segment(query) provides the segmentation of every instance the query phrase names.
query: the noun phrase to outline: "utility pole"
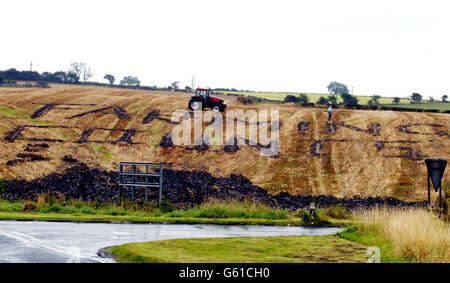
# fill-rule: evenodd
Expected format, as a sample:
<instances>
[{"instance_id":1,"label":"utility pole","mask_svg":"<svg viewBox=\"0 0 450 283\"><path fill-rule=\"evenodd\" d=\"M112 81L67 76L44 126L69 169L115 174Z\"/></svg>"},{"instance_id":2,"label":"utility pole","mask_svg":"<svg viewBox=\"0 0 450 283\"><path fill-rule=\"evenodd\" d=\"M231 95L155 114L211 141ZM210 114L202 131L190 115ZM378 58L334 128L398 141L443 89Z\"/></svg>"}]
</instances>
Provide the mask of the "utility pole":
<instances>
[{"instance_id":1,"label":"utility pole","mask_svg":"<svg viewBox=\"0 0 450 283\"><path fill-rule=\"evenodd\" d=\"M195 75L193 75L192 78L192 90L195 90Z\"/></svg>"},{"instance_id":2,"label":"utility pole","mask_svg":"<svg viewBox=\"0 0 450 283\"><path fill-rule=\"evenodd\" d=\"M30 74L32 72L32 68L33 64L31 60L30 65Z\"/></svg>"},{"instance_id":3,"label":"utility pole","mask_svg":"<svg viewBox=\"0 0 450 283\"><path fill-rule=\"evenodd\" d=\"M352 88L351 94L353 95L353 85Z\"/></svg>"}]
</instances>

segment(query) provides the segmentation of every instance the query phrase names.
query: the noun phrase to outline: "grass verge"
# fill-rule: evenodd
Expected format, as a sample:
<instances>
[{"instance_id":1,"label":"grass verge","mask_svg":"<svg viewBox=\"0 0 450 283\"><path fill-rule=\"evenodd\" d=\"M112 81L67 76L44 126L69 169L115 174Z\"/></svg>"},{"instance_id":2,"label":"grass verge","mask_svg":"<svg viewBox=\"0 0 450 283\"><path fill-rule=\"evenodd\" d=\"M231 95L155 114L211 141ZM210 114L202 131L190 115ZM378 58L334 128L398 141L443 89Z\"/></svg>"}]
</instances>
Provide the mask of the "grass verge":
<instances>
[{"instance_id":1,"label":"grass verge","mask_svg":"<svg viewBox=\"0 0 450 283\"><path fill-rule=\"evenodd\" d=\"M333 219L329 217L338 215L342 212L338 209L334 210L327 209L319 212L313 220L307 211L300 210L293 212L281 209L272 208L263 204L248 201L238 202L212 200L203 204L186 209L177 209L171 204L164 201L161 205L125 202L120 205L110 203L90 202L85 202L74 200L66 200L62 197L59 198L45 194L37 196L34 201L14 201L0 200L0 219L39 220L82 221L117 221L150 222L194 223L229 224L264 225L313 225L317 226L332 225L337 225L345 219Z\"/></svg>"},{"instance_id":2,"label":"grass verge","mask_svg":"<svg viewBox=\"0 0 450 283\"><path fill-rule=\"evenodd\" d=\"M149 263L161 262L180 263L288 263L365 262L366 245L356 243L334 236L276 236L274 237L250 237L228 238L190 239L181 239L127 244L110 248L109 252L113 254L118 262Z\"/></svg>"}]
</instances>

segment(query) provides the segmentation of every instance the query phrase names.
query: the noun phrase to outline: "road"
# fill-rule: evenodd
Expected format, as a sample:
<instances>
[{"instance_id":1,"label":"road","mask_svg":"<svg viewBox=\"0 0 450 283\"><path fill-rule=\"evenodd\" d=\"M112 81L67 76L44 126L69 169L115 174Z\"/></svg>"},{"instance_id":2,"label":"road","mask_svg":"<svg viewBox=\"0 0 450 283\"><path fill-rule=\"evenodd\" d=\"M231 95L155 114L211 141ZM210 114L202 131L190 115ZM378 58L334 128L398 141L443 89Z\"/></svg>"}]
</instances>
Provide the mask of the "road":
<instances>
[{"instance_id":1,"label":"road","mask_svg":"<svg viewBox=\"0 0 450 283\"><path fill-rule=\"evenodd\" d=\"M334 234L344 229L331 227L324 228L302 227L249 226L196 225L152 224L69 223L31 221L0 221L0 263L10 262L15 263L58 263L63 262L102 263L115 262L111 259L101 258L96 254L100 248L134 242L153 241L180 238L196 238L262 236L301 235L321 235Z\"/></svg>"}]
</instances>

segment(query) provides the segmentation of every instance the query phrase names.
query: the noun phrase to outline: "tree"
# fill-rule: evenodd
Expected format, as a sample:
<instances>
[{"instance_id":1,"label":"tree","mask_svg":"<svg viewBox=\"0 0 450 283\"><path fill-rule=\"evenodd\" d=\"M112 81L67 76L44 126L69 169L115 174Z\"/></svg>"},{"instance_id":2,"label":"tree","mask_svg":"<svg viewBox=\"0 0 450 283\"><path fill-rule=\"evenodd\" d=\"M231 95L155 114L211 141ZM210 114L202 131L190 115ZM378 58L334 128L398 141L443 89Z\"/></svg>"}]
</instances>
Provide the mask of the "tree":
<instances>
[{"instance_id":1,"label":"tree","mask_svg":"<svg viewBox=\"0 0 450 283\"><path fill-rule=\"evenodd\" d=\"M447 95L443 95L442 98L442 102L447 102L448 96Z\"/></svg>"},{"instance_id":2,"label":"tree","mask_svg":"<svg viewBox=\"0 0 450 283\"><path fill-rule=\"evenodd\" d=\"M108 80L111 86L112 85L113 85L115 81L115 77L113 75L109 74L105 74L104 79Z\"/></svg>"},{"instance_id":3,"label":"tree","mask_svg":"<svg viewBox=\"0 0 450 283\"><path fill-rule=\"evenodd\" d=\"M394 97L393 99L393 103L397 105L400 103L400 98L398 97Z\"/></svg>"},{"instance_id":4,"label":"tree","mask_svg":"<svg viewBox=\"0 0 450 283\"><path fill-rule=\"evenodd\" d=\"M340 94L349 93L348 87L345 85L341 83L337 82L333 81L335 82L330 82L328 86L327 87L330 94Z\"/></svg>"},{"instance_id":5,"label":"tree","mask_svg":"<svg viewBox=\"0 0 450 283\"><path fill-rule=\"evenodd\" d=\"M55 83L56 82L61 82L61 83L65 81L66 79L67 74L66 73L62 71L58 71L58 72L53 73L53 75L52 75Z\"/></svg>"},{"instance_id":6,"label":"tree","mask_svg":"<svg viewBox=\"0 0 450 283\"><path fill-rule=\"evenodd\" d=\"M65 83L74 84L78 82L79 78L76 74L72 72L68 72L64 79L64 81Z\"/></svg>"},{"instance_id":7,"label":"tree","mask_svg":"<svg viewBox=\"0 0 450 283\"><path fill-rule=\"evenodd\" d=\"M89 79L93 77L94 74L93 73L90 66L87 66L85 65L82 71L83 79L84 82L86 83Z\"/></svg>"},{"instance_id":8,"label":"tree","mask_svg":"<svg viewBox=\"0 0 450 283\"><path fill-rule=\"evenodd\" d=\"M85 65L85 63L83 63L74 62L70 64L70 69L69 67L68 73L72 73L76 74L76 82L78 82L81 76L83 67L83 64Z\"/></svg>"},{"instance_id":9,"label":"tree","mask_svg":"<svg viewBox=\"0 0 450 283\"><path fill-rule=\"evenodd\" d=\"M298 102L298 98L296 96L292 95L288 95L284 98L284 102L287 103L296 103Z\"/></svg>"},{"instance_id":10,"label":"tree","mask_svg":"<svg viewBox=\"0 0 450 283\"><path fill-rule=\"evenodd\" d=\"M418 93L413 93L410 98L410 102L413 104L420 103L422 99L422 95L421 95Z\"/></svg>"},{"instance_id":11,"label":"tree","mask_svg":"<svg viewBox=\"0 0 450 283\"><path fill-rule=\"evenodd\" d=\"M173 82L171 85L172 87L175 91L179 89L179 86L180 82L176 81L177 82Z\"/></svg>"},{"instance_id":12,"label":"tree","mask_svg":"<svg viewBox=\"0 0 450 283\"><path fill-rule=\"evenodd\" d=\"M333 105L337 105L337 97L334 95L330 95L328 98L329 103L331 103Z\"/></svg>"},{"instance_id":13,"label":"tree","mask_svg":"<svg viewBox=\"0 0 450 283\"><path fill-rule=\"evenodd\" d=\"M433 96L429 96L429 100L430 104L432 102L434 102L434 97Z\"/></svg>"},{"instance_id":14,"label":"tree","mask_svg":"<svg viewBox=\"0 0 450 283\"><path fill-rule=\"evenodd\" d=\"M303 93L299 95L298 99L298 103L299 103L303 105L307 105L309 103L309 99L307 95Z\"/></svg>"},{"instance_id":15,"label":"tree","mask_svg":"<svg viewBox=\"0 0 450 283\"><path fill-rule=\"evenodd\" d=\"M93 77L93 74L90 66L83 62L74 62L70 64L70 69L69 67L68 73L72 73L76 74L76 79L75 83L78 83L81 77L82 77L84 82L86 82L91 78Z\"/></svg>"},{"instance_id":16,"label":"tree","mask_svg":"<svg viewBox=\"0 0 450 283\"><path fill-rule=\"evenodd\" d=\"M140 82L138 78L137 77L127 76L120 81L120 85L132 87L138 87L140 84Z\"/></svg>"},{"instance_id":17,"label":"tree","mask_svg":"<svg viewBox=\"0 0 450 283\"><path fill-rule=\"evenodd\" d=\"M0 86L2 84L4 80L3 76L0 76Z\"/></svg>"},{"instance_id":18,"label":"tree","mask_svg":"<svg viewBox=\"0 0 450 283\"><path fill-rule=\"evenodd\" d=\"M358 105L358 99L354 96L350 94L346 93L341 94L341 96L343 100L343 104L346 106L354 106Z\"/></svg>"},{"instance_id":19,"label":"tree","mask_svg":"<svg viewBox=\"0 0 450 283\"><path fill-rule=\"evenodd\" d=\"M329 100L326 98L322 96L318 99L317 104L322 105L328 104Z\"/></svg>"},{"instance_id":20,"label":"tree","mask_svg":"<svg viewBox=\"0 0 450 283\"><path fill-rule=\"evenodd\" d=\"M379 105L379 101L380 97L379 95L373 95L371 99L368 101L368 105L372 107L374 106L378 106Z\"/></svg>"}]
</instances>

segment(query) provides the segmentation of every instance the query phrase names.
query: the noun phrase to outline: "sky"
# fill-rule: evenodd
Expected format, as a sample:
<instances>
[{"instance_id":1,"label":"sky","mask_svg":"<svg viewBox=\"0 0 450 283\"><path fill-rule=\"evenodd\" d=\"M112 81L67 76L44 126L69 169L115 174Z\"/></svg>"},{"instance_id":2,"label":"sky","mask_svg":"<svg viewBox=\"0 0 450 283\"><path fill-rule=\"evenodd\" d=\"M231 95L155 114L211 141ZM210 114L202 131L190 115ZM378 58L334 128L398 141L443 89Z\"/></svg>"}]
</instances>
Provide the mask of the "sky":
<instances>
[{"instance_id":1,"label":"sky","mask_svg":"<svg viewBox=\"0 0 450 283\"><path fill-rule=\"evenodd\" d=\"M68 70L71 62L86 62L94 72L93 81L106 82L103 78L106 73L114 74L117 84L125 75L137 76L143 85L167 86L178 80L182 86L190 85L194 74L196 87L231 88L260 91L272 91L326 93L328 82L336 81L346 84L355 95L408 96L417 91L426 98L433 96L437 98L450 93L450 22L448 1L353 0L277 1L228 0L224 1L208 0L160 1L42 0L36 1L16 0L2 2L0 12L0 70L11 68L28 71L32 60L35 72Z\"/></svg>"}]
</instances>

